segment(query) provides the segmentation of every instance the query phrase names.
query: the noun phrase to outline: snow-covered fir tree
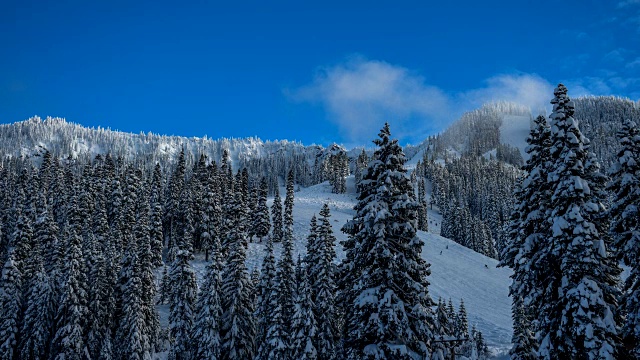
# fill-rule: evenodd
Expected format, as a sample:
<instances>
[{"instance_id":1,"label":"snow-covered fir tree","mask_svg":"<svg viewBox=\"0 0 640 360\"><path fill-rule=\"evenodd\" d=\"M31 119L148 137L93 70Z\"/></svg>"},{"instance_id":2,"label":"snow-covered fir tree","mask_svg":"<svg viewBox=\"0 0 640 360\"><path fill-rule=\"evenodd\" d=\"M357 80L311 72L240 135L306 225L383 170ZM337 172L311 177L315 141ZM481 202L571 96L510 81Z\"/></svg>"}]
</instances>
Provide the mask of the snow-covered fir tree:
<instances>
[{"instance_id":1,"label":"snow-covered fir tree","mask_svg":"<svg viewBox=\"0 0 640 360\"><path fill-rule=\"evenodd\" d=\"M512 343L513 345L509 352L511 359L516 360L533 360L537 358L536 353L536 342L529 319L529 314L525 311L522 299L518 299L518 301L513 301L512 317L513 321L513 330Z\"/></svg>"},{"instance_id":2,"label":"snow-covered fir tree","mask_svg":"<svg viewBox=\"0 0 640 360\"><path fill-rule=\"evenodd\" d=\"M221 279L222 261L219 249L219 242L214 240L211 248L212 252L212 261L207 267L207 271L200 290L196 306L197 312L193 329L193 359L198 360L216 360L220 358L221 346L221 341L220 332L222 313L221 286Z\"/></svg>"},{"instance_id":3,"label":"snow-covered fir tree","mask_svg":"<svg viewBox=\"0 0 640 360\"><path fill-rule=\"evenodd\" d=\"M164 244L164 239L162 219L163 212L162 205L162 173L159 163L154 168L151 184L151 203L150 205L151 209L150 222L149 226L151 246L152 256L152 264L157 267L162 265L162 252Z\"/></svg>"},{"instance_id":4,"label":"snow-covered fir tree","mask_svg":"<svg viewBox=\"0 0 640 360\"><path fill-rule=\"evenodd\" d=\"M185 249L179 249L169 271L169 284L170 288L169 303L170 307L169 318L169 328L171 337L173 341L169 357L170 359L179 360L186 360L191 358L191 335L195 312L195 305L197 293L197 286L195 274L189 262L191 259L191 253Z\"/></svg>"},{"instance_id":5,"label":"snow-covered fir tree","mask_svg":"<svg viewBox=\"0 0 640 360\"><path fill-rule=\"evenodd\" d=\"M538 116L535 121L527 140L528 145L526 149L529 158L523 168L528 173L514 191L514 208L511 214L508 236L512 239L502 251L500 266L508 266L514 270L510 292L513 301L514 341L511 352L512 356L525 358L529 357L531 351L537 351L538 346L536 339L527 335L533 332L533 328L526 328L532 325L530 321L524 321L518 312L523 311L525 317L536 315L538 300L544 290L545 280L540 277L544 272L545 263L540 260L541 248L549 235L547 216L549 206L550 190L547 184L547 177L550 160L551 131L545 116ZM517 329L521 334L516 334Z\"/></svg>"},{"instance_id":6,"label":"snow-covered fir tree","mask_svg":"<svg viewBox=\"0 0 640 360\"><path fill-rule=\"evenodd\" d=\"M262 242L269 234L271 226L269 214L269 210L267 206L267 194L268 190L267 185L267 181L265 177L263 177L260 182L259 188L257 190L258 197L256 207L253 213L252 226L255 236Z\"/></svg>"},{"instance_id":7,"label":"snow-covered fir tree","mask_svg":"<svg viewBox=\"0 0 640 360\"><path fill-rule=\"evenodd\" d=\"M546 266L538 277L546 282L538 287L555 290L545 292L539 299L540 308L536 309L537 318L537 333L540 340L538 356L546 359L559 358L589 358L611 359L616 358L619 345L617 326L614 319L616 304L615 291L619 273L617 266L608 259L612 255L609 251L610 245L602 225L602 215L605 210L598 197L597 167L589 153L589 140L582 135L574 118L574 107L563 84L554 89L553 110L551 117L551 142L550 155L552 159L547 177L551 192L550 207L548 222L552 232L541 248L541 259Z\"/></svg>"},{"instance_id":8,"label":"snow-covered fir tree","mask_svg":"<svg viewBox=\"0 0 640 360\"><path fill-rule=\"evenodd\" d=\"M307 360L313 360L318 359L318 354L313 341L315 337L317 329L314 313L314 305L311 298L312 292L305 272L303 272L303 277L302 282L299 287L292 321L291 330L292 347L291 352L292 359Z\"/></svg>"},{"instance_id":9,"label":"snow-covered fir tree","mask_svg":"<svg viewBox=\"0 0 640 360\"><path fill-rule=\"evenodd\" d=\"M87 305L87 295L86 272L82 255L82 239L76 232L76 227L67 223L65 227L66 251L63 273L64 282L55 319L55 326L56 332L51 344L51 355L55 360L84 359L87 349L84 337L85 320L88 312Z\"/></svg>"},{"instance_id":10,"label":"snow-covered fir tree","mask_svg":"<svg viewBox=\"0 0 640 360\"><path fill-rule=\"evenodd\" d=\"M282 202L279 193L278 187L275 187L275 193L273 203L271 208L272 226L271 237L274 242L281 242L284 236L283 229L283 215Z\"/></svg>"},{"instance_id":11,"label":"snow-covered fir tree","mask_svg":"<svg viewBox=\"0 0 640 360\"><path fill-rule=\"evenodd\" d=\"M341 266L342 270L339 287L343 309L349 308L343 331L344 359L413 359L430 356L434 325L434 318L431 308L433 302L429 295L427 277L430 273L429 266L421 257L423 243L416 235L416 213L418 205L409 195L414 191L404 168L405 156L397 141L390 138L389 124L385 125L374 142L377 148L358 189L359 194L354 217L343 229L350 237L344 244L346 257Z\"/></svg>"},{"instance_id":12,"label":"snow-covered fir tree","mask_svg":"<svg viewBox=\"0 0 640 360\"><path fill-rule=\"evenodd\" d=\"M618 139L621 146L617 159L612 163L610 175L611 179L608 189L613 195L608 215L611 219L611 232L613 236L614 245L618 255L631 270L626 280L620 306L625 318L622 328L622 334L626 348L631 348L631 356L640 357L640 224L639 220L640 212L640 132L635 122L628 120L618 132Z\"/></svg>"},{"instance_id":13,"label":"snow-covered fir tree","mask_svg":"<svg viewBox=\"0 0 640 360\"><path fill-rule=\"evenodd\" d=\"M320 222L317 228L316 248L312 250L314 254L314 258L309 272L315 275L311 278L315 281L311 284L312 295L313 295L315 320L317 324L317 328L315 336L315 342L319 360L331 359L336 356L336 341L338 329L338 322L335 312L335 267L334 262L336 255L334 247L336 239L333 233L330 221L330 210L327 204L324 204L320 212Z\"/></svg>"},{"instance_id":14,"label":"snow-covered fir tree","mask_svg":"<svg viewBox=\"0 0 640 360\"><path fill-rule=\"evenodd\" d=\"M233 360L238 359L248 359L253 358L255 351L255 343L256 327L253 309L251 288L249 274L245 263L246 259L246 247L248 246L246 209L243 203L241 193L237 192L233 202L234 212L232 231L227 235L230 246L229 256L223 270L222 291L223 298L222 302L223 308L221 333L222 343L221 353L223 359Z\"/></svg>"},{"instance_id":15,"label":"snow-covered fir tree","mask_svg":"<svg viewBox=\"0 0 640 360\"><path fill-rule=\"evenodd\" d=\"M38 270L35 275L31 286L24 300L26 303L26 307L22 324L20 344L20 358L23 359L43 360L48 358L49 354L49 346L52 336L51 331L56 310L55 307L56 303L55 294L50 278L46 273L41 263Z\"/></svg>"},{"instance_id":16,"label":"snow-covered fir tree","mask_svg":"<svg viewBox=\"0 0 640 360\"><path fill-rule=\"evenodd\" d=\"M294 196L294 174L292 168L287 175L286 188L286 196L284 201L283 224L283 237L285 241L293 242L293 218Z\"/></svg>"},{"instance_id":17,"label":"snow-covered fir tree","mask_svg":"<svg viewBox=\"0 0 640 360\"><path fill-rule=\"evenodd\" d=\"M14 258L14 251L10 250L2 270L2 274L0 286L0 357L4 359L17 359L19 354L17 347L18 343L20 326L20 316L22 305L22 277L16 265Z\"/></svg>"},{"instance_id":18,"label":"snow-covered fir tree","mask_svg":"<svg viewBox=\"0 0 640 360\"><path fill-rule=\"evenodd\" d=\"M355 162L355 172L354 174L356 185L357 186L362 178L363 174L361 173L367 168L369 159L364 149L363 148L360 154L357 158Z\"/></svg>"},{"instance_id":19,"label":"snow-covered fir tree","mask_svg":"<svg viewBox=\"0 0 640 360\"><path fill-rule=\"evenodd\" d=\"M260 296L259 294L257 317L258 322L256 343L257 347L256 360L268 360L271 351L281 345L270 342L268 335L272 326L279 326L279 320L273 315L277 315L276 311L278 299L278 289L276 267L273 245L273 240L268 237L266 247L266 252L263 260L259 286ZM275 332L279 335L279 330Z\"/></svg>"},{"instance_id":20,"label":"snow-covered fir tree","mask_svg":"<svg viewBox=\"0 0 640 360\"><path fill-rule=\"evenodd\" d=\"M295 264L293 258L293 239L286 236L283 240L283 247L280 260L277 265L277 275L278 291L277 306L275 310L278 315L277 325L272 325L272 327L277 326L277 331L270 331L272 336L268 335L273 343L279 343L272 355L276 358L288 359L291 355L291 340L292 331L291 327L295 308L296 294L296 287ZM272 322L276 322L275 318Z\"/></svg>"}]
</instances>

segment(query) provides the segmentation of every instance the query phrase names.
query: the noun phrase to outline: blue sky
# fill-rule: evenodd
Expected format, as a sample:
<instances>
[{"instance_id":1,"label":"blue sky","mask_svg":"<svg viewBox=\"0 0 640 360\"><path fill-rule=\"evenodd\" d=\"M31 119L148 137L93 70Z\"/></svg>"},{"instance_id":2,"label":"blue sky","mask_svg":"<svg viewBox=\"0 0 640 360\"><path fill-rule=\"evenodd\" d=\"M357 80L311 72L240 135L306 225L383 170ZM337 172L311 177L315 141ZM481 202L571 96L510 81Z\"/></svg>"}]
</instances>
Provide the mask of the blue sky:
<instances>
[{"instance_id":1,"label":"blue sky","mask_svg":"<svg viewBox=\"0 0 640 360\"><path fill-rule=\"evenodd\" d=\"M8 123L34 116L59 116L87 126L100 126L132 132L151 132L189 136L230 137L258 136L264 139L287 139L326 145L334 141L348 145L369 144L385 120L390 122L393 132L405 142L418 142L427 135L441 130L463 112L491 100L514 100L536 108L547 105L554 85L564 81L571 95L616 95L640 99L640 0L603 1L437 1L231 1L24 1L4 0L0 17L0 122Z\"/></svg>"}]
</instances>

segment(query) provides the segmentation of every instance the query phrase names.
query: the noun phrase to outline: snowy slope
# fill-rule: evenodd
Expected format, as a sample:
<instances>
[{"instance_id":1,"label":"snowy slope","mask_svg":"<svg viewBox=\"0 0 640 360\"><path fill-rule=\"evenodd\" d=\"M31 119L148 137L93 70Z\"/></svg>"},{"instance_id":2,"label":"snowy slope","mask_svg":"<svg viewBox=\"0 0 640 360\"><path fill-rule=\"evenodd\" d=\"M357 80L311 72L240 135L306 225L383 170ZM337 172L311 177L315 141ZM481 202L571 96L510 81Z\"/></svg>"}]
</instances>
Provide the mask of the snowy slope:
<instances>
[{"instance_id":1,"label":"snowy slope","mask_svg":"<svg viewBox=\"0 0 640 360\"><path fill-rule=\"evenodd\" d=\"M464 298L470 325L475 324L485 337L490 347L497 353L504 353L509 347L511 335L510 300L508 296L509 270L496 267L497 261L479 254L452 241L432 233L418 232L418 236L425 241L423 256L431 264L430 289L432 298L436 301L441 297L447 300L451 298L457 308L460 298ZM306 188L301 189L295 193L294 218L294 231L295 237L294 256L304 255L309 222L312 216L318 213L324 203L328 203L331 210L333 230L338 242L347 238L340 230L341 226L354 215L353 207L356 202L353 176L347 180L348 194L331 194L331 188L327 182ZM264 244L251 243L248 253L247 264L250 270L260 266L264 252ZM430 230L439 232L440 214L430 211ZM198 258L193 264L200 280L204 274L205 262ZM344 256L341 246L337 244L337 256L340 261ZM276 257L281 249L277 243Z\"/></svg>"},{"instance_id":2,"label":"snowy slope","mask_svg":"<svg viewBox=\"0 0 640 360\"><path fill-rule=\"evenodd\" d=\"M475 324L487 339L488 344L496 350L507 351L511 338L511 301L508 295L509 278L511 270L503 268L496 268L497 260L486 257L441 236L429 233L418 232L419 237L424 240L423 257L431 264L430 291L433 298L437 301L438 296L444 299L452 298L456 305L462 297L468 312L470 325Z\"/></svg>"}]
</instances>

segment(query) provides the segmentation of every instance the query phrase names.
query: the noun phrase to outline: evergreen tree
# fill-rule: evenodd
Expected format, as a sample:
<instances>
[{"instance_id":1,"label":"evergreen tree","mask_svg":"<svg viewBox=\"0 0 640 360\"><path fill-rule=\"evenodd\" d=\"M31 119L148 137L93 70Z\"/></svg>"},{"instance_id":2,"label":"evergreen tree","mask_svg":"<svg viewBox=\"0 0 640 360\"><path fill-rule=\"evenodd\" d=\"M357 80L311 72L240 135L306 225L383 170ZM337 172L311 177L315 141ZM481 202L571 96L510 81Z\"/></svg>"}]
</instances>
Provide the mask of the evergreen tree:
<instances>
[{"instance_id":1,"label":"evergreen tree","mask_svg":"<svg viewBox=\"0 0 640 360\"><path fill-rule=\"evenodd\" d=\"M265 341L262 346L258 357L260 359L271 359L284 360L289 359L290 350L288 334L286 330L286 324L284 318L282 302L280 300L279 291L277 289L272 294L271 300L269 306L272 310L267 327Z\"/></svg>"},{"instance_id":2,"label":"evergreen tree","mask_svg":"<svg viewBox=\"0 0 640 360\"><path fill-rule=\"evenodd\" d=\"M171 360L186 360L190 359L191 353L191 334L193 325L197 290L196 276L189 262L191 255L189 251L181 249L177 251L176 258L172 264L169 275L170 279L170 295L169 302L170 306L169 321L170 334L173 342L169 356Z\"/></svg>"},{"instance_id":3,"label":"evergreen tree","mask_svg":"<svg viewBox=\"0 0 640 360\"><path fill-rule=\"evenodd\" d=\"M283 233L283 223L282 204L278 188L276 186L274 199L271 210L272 220L272 238L274 242L281 242L284 236Z\"/></svg>"},{"instance_id":4,"label":"evergreen tree","mask_svg":"<svg viewBox=\"0 0 640 360\"><path fill-rule=\"evenodd\" d=\"M294 176L293 169L291 169L288 174L287 178L286 187L286 195L284 203L283 224L283 236L285 241L293 242L293 217L294 195Z\"/></svg>"},{"instance_id":5,"label":"evergreen tree","mask_svg":"<svg viewBox=\"0 0 640 360\"><path fill-rule=\"evenodd\" d=\"M197 314L194 325L192 338L194 343L194 360L216 360L220 358L221 342L220 331L222 311L221 298L221 278L222 262L219 250L219 242L212 244L212 252L213 256L212 261L207 267L207 271L198 298L197 307Z\"/></svg>"},{"instance_id":6,"label":"evergreen tree","mask_svg":"<svg viewBox=\"0 0 640 360\"><path fill-rule=\"evenodd\" d=\"M615 359L618 346L617 330L613 315L616 305L614 290L620 271L609 260L607 237L601 233L603 208L598 197L597 168L589 154L589 140L583 136L573 118L574 107L568 96L566 87L561 84L554 90L553 109L551 116L551 141L550 156L554 159L547 177L552 193L550 204L549 224L551 228L551 237L542 249L543 259L548 267L541 277L546 279L545 288L558 290L545 292L540 300L540 308L536 310L539 316L538 335L541 340L538 355L543 358L596 358Z\"/></svg>"},{"instance_id":7,"label":"evergreen tree","mask_svg":"<svg viewBox=\"0 0 640 360\"><path fill-rule=\"evenodd\" d=\"M0 358L5 359L19 359L17 349L20 325L20 316L22 305L22 279L14 258L14 252L10 251L7 259L3 267L0 287Z\"/></svg>"},{"instance_id":8,"label":"evergreen tree","mask_svg":"<svg viewBox=\"0 0 640 360\"><path fill-rule=\"evenodd\" d=\"M542 256L542 248L546 239L550 236L547 223L547 215L551 195L547 180L548 169L550 161L551 130L545 117L539 115L535 121L527 140L528 145L526 151L530 156L523 168L527 172L526 176L514 191L514 208L511 214L508 227L508 235L511 240L503 250L499 266L508 266L514 270L509 291L513 301L512 310L517 311L523 309L525 317L530 315L537 316L539 300L545 290L546 279L542 278L545 274L544 269L548 264ZM516 357L528 358L530 350L537 351L538 346L537 339L526 336L535 329L523 327L533 325L529 322L515 323L516 319L521 319L520 314L513 312L512 317L514 321L514 340L524 341L520 343L514 342L511 352L512 356ZM516 329L523 334L515 334Z\"/></svg>"},{"instance_id":9,"label":"evergreen tree","mask_svg":"<svg viewBox=\"0 0 640 360\"><path fill-rule=\"evenodd\" d=\"M286 359L290 356L291 338L291 326L295 308L296 284L293 254L293 242L292 238L286 236L283 240L283 251L280 260L277 265L278 299L278 303L276 311L280 313L279 317L278 332L277 336L281 337L278 341L282 342L285 346L277 353L277 357ZM272 338L277 335L272 334Z\"/></svg>"},{"instance_id":10,"label":"evergreen tree","mask_svg":"<svg viewBox=\"0 0 640 360\"><path fill-rule=\"evenodd\" d=\"M267 182L265 176L261 180L260 185L258 189L258 196L256 208L253 214L252 228L253 228L256 236L262 241L269 233L271 225L269 215L269 210L267 206Z\"/></svg>"},{"instance_id":11,"label":"evergreen tree","mask_svg":"<svg viewBox=\"0 0 640 360\"><path fill-rule=\"evenodd\" d=\"M278 289L276 267L273 246L273 240L268 237L266 247L266 253L262 265L259 288L260 294L258 302L258 309L257 316L258 320L257 337L257 343L258 347L256 356L256 360L268 360L273 349L272 344L267 336L272 325L279 325L279 319L274 319L274 313L277 307L278 295Z\"/></svg>"},{"instance_id":12,"label":"evergreen tree","mask_svg":"<svg viewBox=\"0 0 640 360\"><path fill-rule=\"evenodd\" d=\"M172 249L176 240L180 237L179 227L176 223L179 215L180 208L185 205L181 201L181 197L185 187L185 183L186 163L184 147L183 147L179 155L176 167L169 182L168 191L167 195L165 198L166 203L165 208L164 227L164 233L169 235L169 242L166 246L170 249Z\"/></svg>"},{"instance_id":13,"label":"evergreen tree","mask_svg":"<svg viewBox=\"0 0 640 360\"><path fill-rule=\"evenodd\" d=\"M478 359L481 360L488 359L491 355L491 353L485 341L481 331L475 329L475 324L473 327L473 339L475 343L476 347L476 352L478 356Z\"/></svg>"},{"instance_id":14,"label":"evergreen tree","mask_svg":"<svg viewBox=\"0 0 640 360\"><path fill-rule=\"evenodd\" d=\"M51 339L51 331L55 314L55 293L50 280L41 264L34 277L34 279L25 299L26 307L21 333L20 356L21 359L43 360L48 358L49 354L49 346Z\"/></svg>"},{"instance_id":15,"label":"evergreen tree","mask_svg":"<svg viewBox=\"0 0 640 360\"><path fill-rule=\"evenodd\" d=\"M513 346L509 352L511 359L516 360L533 360L537 358L536 354L535 339L534 335L531 330L531 325L529 321L528 315L525 311L521 299L518 301L513 300L513 306L516 307L512 310L513 326L513 333L512 342Z\"/></svg>"},{"instance_id":16,"label":"evergreen tree","mask_svg":"<svg viewBox=\"0 0 640 360\"><path fill-rule=\"evenodd\" d=\"M317 246L314 252L317 253L312 269L314 274L315 283L311 284L312 288L312 293L315 297L314 316L317 323L317 328L315 342L319 360L332 359L335 357L335 340L337 336L337 324L335 312L335 284L334 279L335 275L334 262L336 255L334 247L336 239L333 233L330 221L330 211L328 205L324 204L320 212L320 223L317 229Z\"/></svg>"},{"instance_id":17,"label":"evergreen tree","mask_svg":"<svg viewBox=\"0 0 640 360\"><path fill-rule=\"evenodd\" d=\"M67 224L65 228L65 234L67 250L64 263L63 277L64 281L55 321L57 331L52 342L51 355L54 360L67 360L84 359L87 349L84 339L85 319L88 312L87 306L86 273L82 256L82 240L76 232L75 226Z\"/></svg>"},{"instance_id":18,"label":"evergreen tree","mask_svg":"<svg viewBox=\"0 0 640 360\"><path fill-rule=\"evenodd\" d=\"M445 339L453 337L454 331L455 319L450 318L446 304L439 299L435 315L435 328L434 333L439 335L440 339ZM448 347L441 342L434 342L432 350L432 359L434 360L445 359L448 354L449 354Z\"/></svg>"},{"instance_id":19,"label":"evergreen tree","mask_svg":"<svg viewBox=\"0 0 640 360\"><path fill-rule=\"evenodd\" d=\"M357 187L361 180L363 175L362 172L367 168L369 159L364 149L362 149L362 151L356 160L355 164L356 168L355 173L355 179L356 185Z\"/></svg>"},{"instance_id":20,"label":"evergreen tree","mask_svg":"<svg viewBox=\"0 0 640 360\"><path fill-rule=\"evenodd\" d=\"M168 274L168 267L165 265L163 268L161 283L160 288L160 297L159 304L166 304L170 296L171 288L170 282L170 278Z\"/></svg>"},{"instance_id":21,"label":"evergreen tree","mask_svg":"<svg viewBox=\"0 0 640 360\"><path fill-rule=\"evenodd\" d=\"M459 310L457 316L456 326L454 330L456 337L460 339L465 339L469 338L469 326L466 309L463 298L461 299Z\"/></svg>"},{"instance_id":22,"label":"evergreen tree","mask_svg":"<svg viewBox=\"0 0 640 360\"><path fill-rule=\"evenodd\" d=\"M55 296L48 277L45 272L41 247L39 241L33 241L28 261L30 271L33 275L32 279L27 279L24 295L24 317L21 326L21 337L19 347L20 358L25 359L37 359L46 358L48 350L47 348L51 338L51 330L53 317L55 316ZM40 198L44 203L44 197Z\"/></svg>"},{"instance_id":23,"label":"evergreen tree","mask_svg":"<svg viewBox=\"0 0 640 360\"><path fill-rule=\"evenodd\" d=\"M141 272L139 258L133 243L129 245L124 257L120 275L121 291L121 297L120 301L122 309L122 313L116 334L116 350L119 359L134 359L138 360L149 359L151 356L151 340L148 335L149 331L146 327L143 311L142 292L142 280L140 274Z\"/></svg>"},{"instance_id":24,"label":"evergreen tree","mask_svg":"<svg viewBox=\"0 0 640 360\"><path fill-rule=\"evenodd\" d=\"M622 334L626 344L631 344L633 357L640 358L640 224L639 220L640 212L640 133L636 124L629 120L624 122L623 126L617 134L621 148L617 155L617 159L611 167L611 181L607 189L614 195L609 213L611 220L611 231L618 255L631 270L629 276L626 280L621 301L622 312L626 315L622 330Z\"/></svg>"},{"instance_id":25,"label":"evergreen tree","mask_svg":"<svg viewBox=\"0 0 640 360\"><path fill-rule=\"evenodd\" d=\"M159 316L155 307L155 296L157 292L154 271L154 255L152 247L154 243L151 240L149 222L152 213L148 199L149 197L144 187L143 187L140 192L136 206L137 219L134 231L136 251L138 256L138 265L137 270L139 274L141 290L140 303L144 326L143 338L149 343L143 347L147 352L147 346L151 353L155 352L160 327Z\"/></svg>"},{"instance_id":26,"label":"evergreen tree","mask_svg":"<svg viewBox=\"0 0 640 360\"><path fill-rule=\"evenodd\" d=\"M369 358L374 359L407 359L430 356L431 341L433 337L434 318L430 307L434 304L427 291L428 284L429 266L421 257L423 243L416 235L416 212L418 205L410 196L413 191L410 181L403 166L406 160L402 149L395 140L390 139L389 125L385 124L374 144L378 146L358 188L359 194L354 217L343 229L349 234L349 239L343 244L347 256L342 264L339 289L342 293L342 309L349 309L344 329L343 339L345 354L344 358L351 359Z\"/></svg>"},{"instance_id":27,"label":"evergreen tree","mask_svg":"<svg viewBox=\"0 0 640 360\"><path fill-rule=\"evenodd\" d=\"M417 218L417 230L428 231L428 225L427 206L425 196L425 189L424 178L420 177L418 181L418 200L419 204Z\"/></svg>"},{"instance_id":28,"label":"evergreen tree","mask_svg":"<svg viewBox=\"0 0 640 360\"><path fill-rule=\"evenodd\" d=\"M245 263L246 259L246 250L248 243L246 232L246 208L242 200L242 194L238 191L233 202L234 214L231 220L233 225L227 241L230 245L229 257L223 270L223 281L222 285L223 305L222 325L221 329L222 347L221 353L223 359L249 359L254 357L254 342L256 333L252 299L253 296L248 271Z\"/></svg>"},{"instance_id":29,"label":"evergreen tree","mask_svg":"<svg viewBox=\"0 0 640 360\"><path fill-rule=\"evenodd\" d=\"M293 359L306 360L313 360L318 359L317 351L314 345L315 334L317 330L314 314L314 305L311 296L311 289L306 275L303 275L303 279L300 286L300 290L297 296L291 329L292 349Z\"/></svg>"},{"instance_id":30,"label":"evergreen tree","mask_svg":"<svg viewBox=\"0 0 640 360\"><path fill-rule=\"evenodd\" d=\"M315 304L316 296L316 285L317 281L316 266L318 265L318 261L321 255L317 231L318 233L317 219L315 213L310 220L309 233L307 237L306 252L304 260L307 277L311 287L312 295L312 299Z\"/></svg>"},{"instance_id":31,"label":"evergreen tree","mask_svg":"<svg viewBox=\"0 0 640 360\"><path fill-rule=\"evenodd\" d=\"M152 186L151 193L150 238L151 243L152 263L154 267L158 267L162 265L162 255L164 240L162 218L163 214L161 193L162 195L162 173L159 163L154 168L153 176L151 186Z\"/></svg>"}]
</instances>

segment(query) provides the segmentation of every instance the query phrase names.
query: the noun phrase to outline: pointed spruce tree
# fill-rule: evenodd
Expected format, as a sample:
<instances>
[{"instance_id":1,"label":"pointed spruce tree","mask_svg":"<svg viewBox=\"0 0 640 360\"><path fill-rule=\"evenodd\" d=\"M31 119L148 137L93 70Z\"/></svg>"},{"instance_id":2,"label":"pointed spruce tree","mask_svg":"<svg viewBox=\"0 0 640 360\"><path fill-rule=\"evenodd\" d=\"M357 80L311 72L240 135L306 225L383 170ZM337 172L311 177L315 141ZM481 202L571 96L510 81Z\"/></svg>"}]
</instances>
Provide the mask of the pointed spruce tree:
<instances>
[{"instance_id":1,"label":"pointed spruce tree","mask_svg":"<svg viewBox=\"0 0 640 360\"><path fill-rule=\"evenodd\" d=\"M385 125L374 142L377 148L358 188L359 194L354 217L343 229L350 237L344 244L346 257L341 266L339 289L341 293L342 309L348 309L343 334L344 359L410 359L430 356L434 324L432 309L433 302L429 295L427 277L430 273L429 266L421 257L423 242L416 235L416 215L418 203L409 195L414 191L404 168L405 156L397 141L390 138L389 124Z\"/></svg>"},{"instance_id":2,"label":"pointed spruce tree","mask_svg":"<svg viewBox=\"0 0 640 360\"><path fill-rule=\"evenodd\" d=\"M223 359L233 360L253 358L254 354L256 327L253 311L252 296L252 287L246 265L246 251L248 246L246 206L243 201L241 192L237 192L232 203L233 211L229 214L233 214L231 232L227 234L227 242L230 246L228 259L223 270L222 292L223 296L223 308L221 334L222 342L221 354Z\"/></svg>"},{"instance_id":3,"label":"pointed spruce tree","mask_svg":"<svg viewBox=\"0 0 640 360\"><path fill-rule=\"evenodd\" d=\"M304 360L313 360L318 359L318 354L314 344L314 341L317 329L314 313L314 305L311 296L311 289L306 274L303 273L303 277L297 296L291 329L292 349L293 359Z\"/></svg>"},{"instance_id":4,"label":"pointed spruce tree","mask_svg":"<svg viewBox=\"0 0 640 360\"><path fill-rule=\"evenodd\" d=\"M86 274L82 253L82 239L76 232L75 225L65 224L66 252L64 263L62 289L55 321L56 332L52 342L51 353L51 358L57 360L76 360L84 359L87 351L85 340L85 321L88 311L87 305Z\"/></svg>"},{"instance_id":5,"label":"pointed spruce tree","mask_svg":"<svg viewBox=\"0 0 640 360\"><path fill-rule=\"evenodd\" d=\"M170 289L169 298L170 309L169 318L169 325L170 335L173 341L169 355L169 358L173 360L186 360L191 359L191 336L197 291L197 286L195 273L189 262L191 258L191 253L187 250L183 249L179 249L176 254L176 258L173 262L169 274L170 279L169 282Z\"/></svg>"},{"instance_id":6,"label":"pointed spruce tree","mask_svg":"<svg viewBox=\"0 0 640 360\"><path fill-rule=\"evenodd\" d=\"M283 237L288 241L293 242L293 218L294 196L294 174L292 168L288 173L286 185L286 196L284 202L283 225Z\"/></svg>"},{"instance_id":7,"label":"pointed spruce tree","mask_svg":"<svg viewBox=\"0 0 640 360\"><path fill-rule=\"evenodd\" d=\"M553 160L547 178L551 190L550 207L548 223L552 231L541 250L543 262L547 267L541 277L547 281L544 286L547 290L540 298L540 308L536 309L538 325L537 330L540 345L538 356L546 359L557 358L585 358L612 359L616 357L619 342L614 314L616 306L615 291L619 273L617 265L610 261L610 245L606 234L602 232L604 207L601 202L598 168L589 152L589 140L582 135L574 118L574 105L568 96L566 87L561 84L554 90L553 109L551 116L551 140L550 155Z\"/></svg>"},{"instance_id":8,"label":"pointed spruce tree","mask_svg":"<svg viewBox=\"0 0 640 360\"><path fill-rule=\"evenodd\" d=\"M193 329L193 360L215 360L220 359L221 343L220 330L222 313L221 294L221 279L222 261L219 250L220 244L214 237L214 242L211 247L212 253L212 261L207 267L207 271L199 294L196 306L197 313Z\"/></svg>"},{"instance_id":9,"label":"pointed spruce tree","mask_svg":"<svg viewBox=\"0 0 640 360\"><path fill-rule=\"evenodd\" d=\"M14 259L13 249L10 250L2 270L2 276L0 279L0 358L10 360L19 358L19 353L17 348L20 328L20 316L22 305L22 278Z\"/></svg>"},{"instance_id":10,"label":"pointed spruce tree","mask_svg":"<svg viewBox=\"0 0 640 360\"><path fill-rule=\"evenodd\" d=\"M255 234L261 243L269 234L270 228L271 227L269 215L269 209L267 206L267 190L268 192L266 177L263 177L260 182L260 186L257 190L258 196L256 207L253 214L252 225Z\"/></svg>"},{"instance_id":11,"label":"pointed spruce tree","mask_svg":"<svg viewBox=\"0 0 640 360\"><path fill-rule=\"evenodd\" d=\"M524 179L516 185L513 195L514 199L514 207L511 213L508 225L508 235L510 240L502 250L500 266L507 266L513 269L512 282L509 290L513 303L512 307L513 311L525 311L524 316L528 317L537 313L538 298L544 293L545 280L541 277L544 273L546 265L541 249L549 236L549 228L547 224L547 215L549 211L549 199L551 195L547 180L550 163L551 130L546 118L538 115L527 139L528 146L525 151L530 156L523 168L526 172ZM523 328L523 326L532 326L531 322L520 322L521 316L517 313L512 313L514 330L513 341L524 341L520 343L513 342L511 352L511 356L515 358L527 358L532 348L535 352L538 347L536 339L525 336L534 332L534 328ZM522 334L515 334L516 329Z\"/></svg>"},{"instance_id":12,"label":"pointed spruce tree","mask_svg":"<svg viewBox=\"0 0 640 360\"><path fill-rule=\"evenodd\" d=\"M258 323L256 345L257 347L256 360L268 360L272 349L271 343L267 341L267 337L268 331L273 320L273 314L277 305L278 293L276 266L272 239L268 237L266 247L266 252L263 260L259 285L258 309L256 315Z\"/></svg>"},{"instance_id":13,"label":"pointed spruce tree","mask_svg":"<svg viewBox=\"0 0 640 360\"><path fill-rule=\"evenodd\" d=\"M281 242L283 238L283 223L282 204L280 196L278 187L276 186L275 190L275 194L273 202L271 209L272 223L272 228L271 237L274 242Z\"/></svg>"},{"instance_id":14,"label":"pointed spruce tree","mask_svg":"<svg viewBox=\"0 0 640 360\"><path fill-rule=\"evenodd\" d=\"M631 270L629 275L625 282L623 295L621 301L621 312L626 315L622 328L622 334L624 342L631 351L631 355L640 358L640 219L640 132L635 122L627 120L617 134L621 148L617 155L610 172L611 180L607 189L614 194L608 214L611 219L611 231L618 256Z\"/></svg>"}]
</instances>

